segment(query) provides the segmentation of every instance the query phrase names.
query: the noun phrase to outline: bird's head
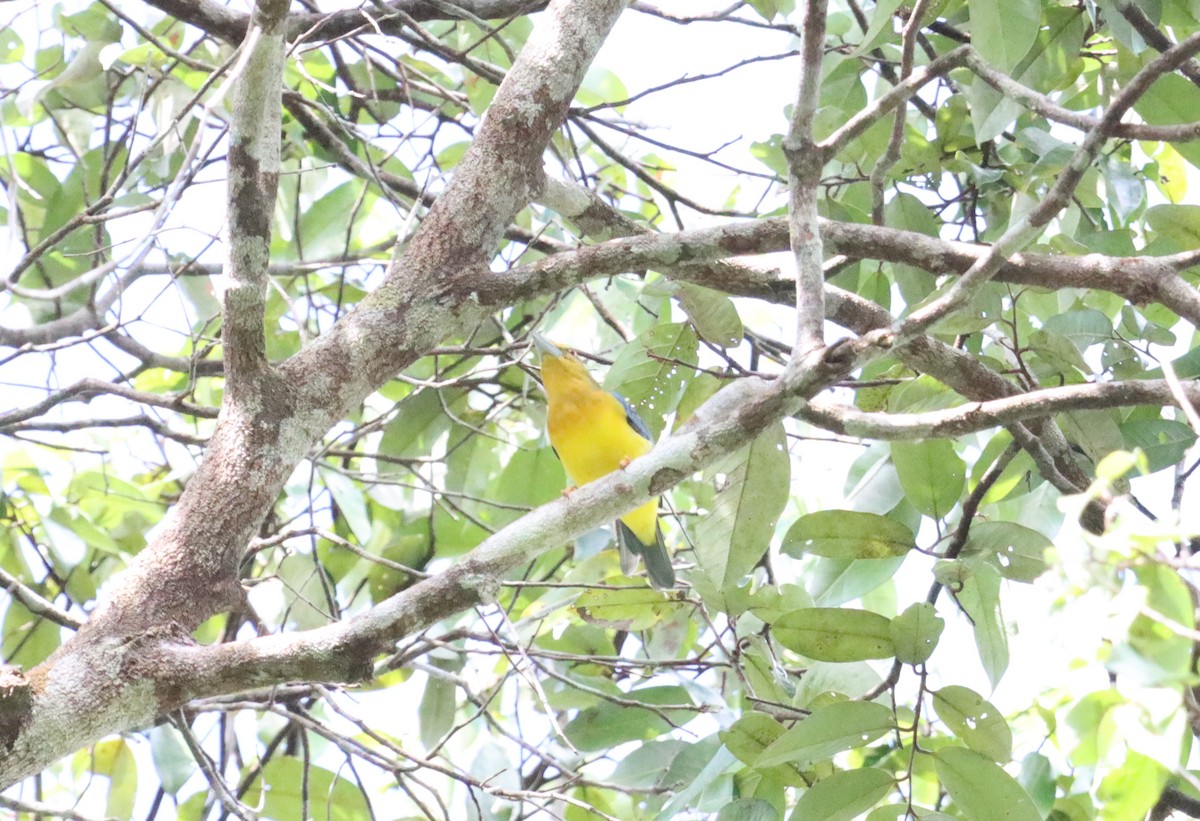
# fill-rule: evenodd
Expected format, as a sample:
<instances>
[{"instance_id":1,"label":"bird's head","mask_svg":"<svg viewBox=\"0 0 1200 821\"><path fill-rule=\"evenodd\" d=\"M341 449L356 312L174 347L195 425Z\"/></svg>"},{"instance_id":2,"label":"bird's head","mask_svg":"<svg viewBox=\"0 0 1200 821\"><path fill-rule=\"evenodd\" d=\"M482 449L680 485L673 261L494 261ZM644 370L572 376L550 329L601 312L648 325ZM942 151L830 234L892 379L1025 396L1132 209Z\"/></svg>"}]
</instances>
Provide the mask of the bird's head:
<instances>
[{"instance_id":1,"label":"bird's head","mask_svg":"<svg viewBox=\"0 0 1200 821\"><path fill-rule=\"evenodd\" d=\"M537 332L531 335L535 346L540 354L542 381L550 391L558 387L581 382L587 385L598 387L583 364L575 355L571 349L558 346Z\"/></svg>"}]
</instances>

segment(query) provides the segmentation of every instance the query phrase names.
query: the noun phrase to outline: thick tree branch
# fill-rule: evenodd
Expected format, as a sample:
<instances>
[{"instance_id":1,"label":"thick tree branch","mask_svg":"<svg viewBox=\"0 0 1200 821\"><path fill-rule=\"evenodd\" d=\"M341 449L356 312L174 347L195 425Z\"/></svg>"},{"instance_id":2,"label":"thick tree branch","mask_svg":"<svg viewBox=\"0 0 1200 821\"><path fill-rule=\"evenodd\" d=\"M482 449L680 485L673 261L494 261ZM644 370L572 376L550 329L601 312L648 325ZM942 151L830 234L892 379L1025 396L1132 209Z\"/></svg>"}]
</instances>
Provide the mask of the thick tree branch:
<instances>
[{"instance_id":1,"label":"thick tree branch","mask_svg":"<svg viewBox=\"0 0 1200 821\"><path fill-rule=\"evenodd\" d=\"M772 218L669 233L641 233L549 256L498 276L483 268L464 271L448 286L448 293L468 294L488 305L505 305L595 278L635 270L671 268L676 276L733 294L779 301L780 293L793 291L792 279L734 264L714 267L710 264L733 257L779 252L790 248L787 219ZM1177 275L1181 271L1200 263L1200 252L1190 251L1163 257L1112 257L1096 254L1074 257L1016 253L1000 267L997 280L1046 288L1094 288L1114 292L1136 304L1160 303L1200 326L1200 294ZM939 239L911 231L820 219L822 242L829 253L913 265L934 274L961 274L982 260L990 247ZM594 230L623 231L619 223L605 222L602 204L578 199L573 207L562 193L556 205L586 216Z\"/></svg>"},{"instance_id":2,"label":"thick tree branch","mask_svg":"<svg viewBox=\"0 0 1200 821\"><path fill-rule=\"evenodd\" d=\"M26 676L28 707L6 712L0 699L0 788L41 768L56 757L106 733L147 724L175 700L154 684L171 671L154 669L148 648L163 640L164 624L183 635L217 611L242 607L243 596L236 574L241 556L295 465L344 413L403 367L447 337L467 330L490 309L469 298L443 300L438 285L462 268L481 264L489 258L510 220L542 181L542 152L562 119L588 65L623 8L622 0L560 0L551 3L501 87L457 173L380 287L328 333L280 366L256 406L248 402L241 413L222 414L200 468L152 541L105 593L85 628Z\"/></svg>"}]
</instances>

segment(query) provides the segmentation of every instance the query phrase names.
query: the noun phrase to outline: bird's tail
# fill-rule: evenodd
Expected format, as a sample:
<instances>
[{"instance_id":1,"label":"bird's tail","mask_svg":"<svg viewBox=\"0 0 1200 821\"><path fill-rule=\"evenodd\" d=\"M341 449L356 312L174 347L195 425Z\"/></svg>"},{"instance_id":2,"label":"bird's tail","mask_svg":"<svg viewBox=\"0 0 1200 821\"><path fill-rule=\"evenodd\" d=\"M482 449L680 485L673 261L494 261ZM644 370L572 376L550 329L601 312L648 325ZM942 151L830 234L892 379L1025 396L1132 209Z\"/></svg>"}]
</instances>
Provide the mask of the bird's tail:
<instances>
[{"instance_id":1,"label":"bird's tail","mask_svg":"<svg viewBox=\"0 0 1200 821\"><path fill-rule=\"evenodd\" d=\"M617 538L620 549L622 571L629 576L636 569L638 556L644 560L649 581L655 589L666 590L673 588L676 582L676 577L660 528L656 526L655 540L652 544L643 543L623 521L618 520L616 524Z\"/></svg>"}]
</instances>

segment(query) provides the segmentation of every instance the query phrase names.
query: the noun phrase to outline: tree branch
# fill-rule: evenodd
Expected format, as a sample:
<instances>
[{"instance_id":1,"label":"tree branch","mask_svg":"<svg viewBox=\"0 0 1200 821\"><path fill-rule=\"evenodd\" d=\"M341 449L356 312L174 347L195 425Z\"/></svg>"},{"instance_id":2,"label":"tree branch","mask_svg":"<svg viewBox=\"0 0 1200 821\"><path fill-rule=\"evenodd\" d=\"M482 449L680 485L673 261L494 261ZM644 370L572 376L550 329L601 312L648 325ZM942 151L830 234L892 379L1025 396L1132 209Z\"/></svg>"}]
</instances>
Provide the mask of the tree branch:
<instances>
[{"instance_id":1,"label":"tree branch","mask_svg":"<svg viewBox=\"0 0 1200 821\"><path fill-rule=\"evenodd\" d=\"M239 405L248 401L256 406L261 402L259 377L267 367L264 327L265 299L271 244L271 216L274 211L280 164L281 91L284 47L283 24L288 5L287 0L257 0L249 35L241 46L246 51L234 71L235 84L228 161L227 210L228 218L228 249L224 272L213 281L214 292L222 304L222 333L227 391L226 410L240 411Z\"/></svg>"},{"instance_id":2,"label":"tree branch","mask_svg":"<svg viewBox=\"0 0 1200 821\"><path fill-rule=\"evenodd\" d=\"M863 412L849 405L813 402L800 412L805 420L826 430L854 437L888 440L903 440L956 437L990 428L1071 411L1101 409L1134 405L1161 405L1179 404L1179 399L1168 380L1139 380L1066 386L1030 391L1003 398L973 403L965 406L914 414L874 413ZM1189 383L1181 387L1192 406L1200 402L1200 385Z\"/></svg>"},{"instance_id":3,"label":"tree branch","mask_svg":"<svg viewBox=\"0 0 1200 821\"><path fill-rule=\"evenodd\" d=\"M1166 52L1173 45L1164 33L1160 31L1146 15L1139 6L1129 0L1113 0L1113 4L1136 31L1151 47L1160 52ZM1193 59L1185 62L1180 66L1180 71L1195 84L1200 88L1200 62Z\"/></svg>"},{"instance_id":4,"label":"tree branch","mask_svg":"<svg viewBox=\"0 0 1200 821\"><path fill-rule=\"evenodd\" d=\"M802 59L798 95L783 146L788 165L790 247L795 261L797 323L795 353L790 366L795 366L809 355L824 348L824 255L820 231L817 206L825 155L814 142L813 128L820 92L827 9L825 0L809 0L804 5L801 46Z\"/></svg>"},{"instance_id":5,"label":"tree branch","mask_svg":"<svg viewBox=\"0 0 1200 821\"><path fill-rule=\"evenodd\" d=\"M1018 82L1006 74L987 64L974 49L968 49L965 63L972 71L996 90L1049 120L1071 126L1084 131L1096 129L1101 122L1098 118L1063 107L1045 95ZM1152 125L1141 123L1118 122L1112 126L1109 135L1114 138L1174 142L1185 142L1200 139L1200 122L1171 125Z\"/></svg>"},{"instance_id":6,"label":"tree branch","mask_svg":"<svg viewBox=\"0 0 1200 821\"><path fill-rule=\"evenodd\" d=\"M876 163L871 172L870 179L872 194L872 222L877 225L884 225L884 189L887 176L894 165L899 160L907 118L907 106L898 107L893 117L892 129L886 150ZM927 10L929 0L917 0L909 14L902 33L902 52L900 70L901 84L913 74L913 64L916 41L921 29L921 22Z\"/></svg>"},{"instance_id":7,"label":"tree branch","mask_svg":"<svg viewBox=\"0 0 1200 821\"><path fill-rule=\"evenodd\" d=\"M394 0L383 5L394 13L377 16L359 8L327 13L291 13L285 20L285 37L290 41L304 34L308 42L331 40L365 30L386 34L396 34L406 26L401 14L414 21L469 19L503 19L541 9L547 5L546 0L457 0L453 3L434 0ZM250 24L250 15L237 12L212 0L147 0L148 4L174 17L231 43L241 43ZM454 14L456 8L462 11Z\"/></svg>"},{"instance_id":8,"label":"tree branch","mask_svg":"<svg viewBox=\"0 0 1200 821\"><path fill-rule=\"evenodd\" d=\"M788 221L782 217L664 233L640 233L549 256L498 276L482 267L461 272L447 287L449 293L467 294L487 305L504 305L597 278L632 270L671 269L677 277L733 294L779 301L780 293L793 291L793 282L774 273L729 263L719 268L711 264L732 257L780 252L789 249ZM1200 263L1200 250L1160 257L1110 257L1098 254L1073 257L1015 253L1001 265L996 280L1045 288L1095 288L1116 293L1136 304L1159 302L1200 326L1200 293L1178 277L1178 272ZM819 225L823 244L829 253L914 265L936 275L964 273L988 254L990 247L944 240L911 231L821 219ZM621 232L620 222L605 222L603 203L578 199L574 206L560 193L556 206L576 212L572 218L596 231Z\"/></svg>"}]
</instances>

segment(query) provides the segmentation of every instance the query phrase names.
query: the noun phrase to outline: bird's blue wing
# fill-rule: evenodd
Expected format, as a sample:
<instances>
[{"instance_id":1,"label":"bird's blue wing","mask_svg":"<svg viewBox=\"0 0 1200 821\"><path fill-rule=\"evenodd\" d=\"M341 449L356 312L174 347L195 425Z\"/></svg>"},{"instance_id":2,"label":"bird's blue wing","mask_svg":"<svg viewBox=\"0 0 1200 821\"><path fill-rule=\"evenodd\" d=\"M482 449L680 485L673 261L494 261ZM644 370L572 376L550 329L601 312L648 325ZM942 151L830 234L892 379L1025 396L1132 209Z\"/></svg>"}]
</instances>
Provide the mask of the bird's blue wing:
<instances>
[{"instance_id":1,"label":"bird's blue wing","mask_svg":"<svg viewBox=\"0 0 1200 821\"><path fill-rule=\"evenodd\" d=\"M612 394L621 404L624 410L627 424L641 436L652 443L653 439L652 433L645 422L626 399L619 394L613 392Z\"/></svg>"}]
</instances>

